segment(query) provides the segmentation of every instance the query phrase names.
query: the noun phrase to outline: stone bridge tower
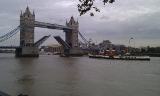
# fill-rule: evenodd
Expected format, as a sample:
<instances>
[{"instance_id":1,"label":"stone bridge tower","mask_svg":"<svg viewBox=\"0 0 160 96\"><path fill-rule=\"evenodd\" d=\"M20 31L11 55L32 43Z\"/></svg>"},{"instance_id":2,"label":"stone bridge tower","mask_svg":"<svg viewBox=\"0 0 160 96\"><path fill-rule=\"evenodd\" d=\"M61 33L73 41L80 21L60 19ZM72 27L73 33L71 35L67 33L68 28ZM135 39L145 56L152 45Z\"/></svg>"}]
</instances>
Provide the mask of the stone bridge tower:
<instances>
[{"instance_id":1,"label":"stone bridge tower","mask_svg":"<svg viewBox=\"0 0 160 96\"><path fill-rule=\"evenodd\" d=\"M74 20L73 16L71 17L69 22L66 21L66 26L70 27L71 28L73 29L70 31L65 32L65 39L67 40L65 40L71 47L70 51L69 52L70 55L81 55L82 53L79 47L79 42L78 38L79 30L79 22Z\"/></svg>"},{"instance_id":2,"label":"stone bridge tower","mask_svg":"<svg viewBox=\"0 0 160 96\"><path fill-rule=\"evenodd\" d=\"M66 22L66 26L67 26L73 29L72 31L68 32L66 32L66 42L73 48L79 47L78 41L78 37L79 25L78 21L75 21L73 17L74 16L72 16L69 22Z\"/></svg>"},{"instance_id":3,"label":"stone bridge tower","mask_svg":"<svg viewBox=\"0 0 160 96\"><path fill-rule=\"evenodd\" d=\"M33 11L33 15L30 11L28 6L23 14L21 11L20 20L20 28L21 26L20 31L20 46L22 47L27 46L25 47L29 46L32 47L30 46L34 46L34 29L35 15Z\"/></svg>"},{"instance_id":4,"label":"stone bridge tower","mask_svg":"<svg viewBox=\"0 0 160 96\"><path fill-rule=\"evenodd\" d=\"M24 13L22 12L21 11L20 18L20 48L17 48L16 51L16 56L21 57L25 56L29 57L27 56L35 57L35 56L37 57L39 53L38 52L38 47L37 49L34 45L34 29L35 25L34 27L35 20L35 16L34 11L32 14L30 11L28 5Z\"/></svg>"}]
</instances>

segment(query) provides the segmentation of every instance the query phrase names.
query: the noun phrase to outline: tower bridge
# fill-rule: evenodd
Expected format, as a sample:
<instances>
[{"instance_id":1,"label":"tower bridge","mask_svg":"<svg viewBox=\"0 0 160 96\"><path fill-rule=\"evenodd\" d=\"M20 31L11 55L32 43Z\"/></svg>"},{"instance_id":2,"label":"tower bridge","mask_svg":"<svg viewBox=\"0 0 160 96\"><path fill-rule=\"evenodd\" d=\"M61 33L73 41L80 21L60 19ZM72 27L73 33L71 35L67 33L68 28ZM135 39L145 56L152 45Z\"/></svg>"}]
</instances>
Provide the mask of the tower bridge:
<instances>
[{"instance_id":1,"label":"tower bridge","mask_svg":"<svg viewBox=\"0 0 160 96\"><path fill-rule=\"evenodd\" d=\"M63 46L64 50L64 55L82 55L82 52L79 46L78 36L79 32L79 22L74 20L73 15L68 23L67 21L66 24L67 25L62 25L49 23L43 22L35 21L35 15L34 11L32 14L31 11L30 12L29 7L27 7L25 11L26 12L21 12L20 17L20 25L12 31L2 36L0 36L0 42L2 42L8 39L14 35L19 31L20 31L20 46L0 46L0 48L14 48L16 49L16 53L15 51L17 57L29 57L27 56L34 57L38 57L39 55L39 51L38 46L40 46L44 41L50 37L50 35L42 37L39 41L35 42L34 41L34 35L35 27L37 27L51 29L63 30L63 31L65 34L65 40L63 40L60 36L56 36L54 37L58 42L59 43Z\"/></svg>"}]
</instances>

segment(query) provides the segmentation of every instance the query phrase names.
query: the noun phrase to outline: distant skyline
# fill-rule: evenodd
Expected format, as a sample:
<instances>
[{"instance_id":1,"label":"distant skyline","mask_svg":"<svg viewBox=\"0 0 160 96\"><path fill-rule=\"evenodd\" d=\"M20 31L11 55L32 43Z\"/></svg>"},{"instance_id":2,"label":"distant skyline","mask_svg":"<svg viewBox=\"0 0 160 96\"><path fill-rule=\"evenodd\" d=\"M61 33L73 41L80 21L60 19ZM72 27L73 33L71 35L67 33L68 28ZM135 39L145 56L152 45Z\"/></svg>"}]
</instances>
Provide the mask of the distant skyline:
<instances>
[{"instance_id":1,"label":"distant skyline","mask_svg":"<svg viewBox=\"0 0 160 96\"><path fill-rule=\"evenodd\" d=\"M80 25L79 29L82 34L89 40L91 37L93 41L99 43L103 41L104 40L109 40L114 44L120 44L129 45L129 40L132 36L134 38L136 47L145 46L160 46L160 6L160 0L116 0L116 2L112 4L107 4L105 7L102 2L98 1L100 2L95 3L100 9L101 13L95 13L95 17L91 17L88 13L80 17L77 8L77 6L78 0L1 0L0 3L0 36L8 32L14 28L19 25L19 20L20 10L24 11L28 4L29 8L30 6L31 11L35 10L36 20L41 21L52 23L55 23L65 25L66 20L69 20L71 16L74 16L75 20L79 20ZM59 35L63 37L64 37L64 33L62 31L56 30L52 30L46 29L36 28L35 33L35 41L42 37L42 36L50 34L53 36L54 35ZM50 39L45 42L45 45L56 43L57 43L52 36ZM18 44L19 38L17 33L17 37L10 42L7 41L3 43L5 43L9 44L10 43L14 43Z\"/></svg>"}]
</instances>

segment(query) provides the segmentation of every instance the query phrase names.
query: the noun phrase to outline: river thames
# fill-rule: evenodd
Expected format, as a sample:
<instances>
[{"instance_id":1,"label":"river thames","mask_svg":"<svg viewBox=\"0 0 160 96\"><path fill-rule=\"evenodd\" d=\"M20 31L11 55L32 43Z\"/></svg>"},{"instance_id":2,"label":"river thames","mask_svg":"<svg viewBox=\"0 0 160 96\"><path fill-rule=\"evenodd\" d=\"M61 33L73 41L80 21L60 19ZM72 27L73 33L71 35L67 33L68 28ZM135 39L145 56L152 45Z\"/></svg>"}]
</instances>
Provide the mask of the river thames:
<instances>
[{"instance_id":1,"label":"river thames","mask_svg":"<svg viewBox=\"0 0 160 96\"><path fill-rule=\"evenodd\" d=\"M97 59L93 59L86 57L61 57L53 55L42 55L38 58L15 58L13 54L4 54L0 53L0 90L9 94L15 96L21 93L26 94L30 96L160 96L160 58L154 57L151 58L151 61L135 61L111 60Z\"/></svg>"}]
</instances>

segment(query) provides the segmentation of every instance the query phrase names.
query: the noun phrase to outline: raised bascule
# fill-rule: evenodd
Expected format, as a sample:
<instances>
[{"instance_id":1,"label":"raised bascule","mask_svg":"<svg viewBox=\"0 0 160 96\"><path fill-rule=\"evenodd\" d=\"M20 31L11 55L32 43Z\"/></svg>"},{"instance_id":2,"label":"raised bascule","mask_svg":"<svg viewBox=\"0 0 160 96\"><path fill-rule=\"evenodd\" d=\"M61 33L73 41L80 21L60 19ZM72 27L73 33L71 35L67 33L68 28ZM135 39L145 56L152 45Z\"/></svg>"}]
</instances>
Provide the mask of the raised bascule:
<instances>
[{"instance_id":1,"label":"raised bascule","mask_svg":"<svg viewBox=\"0 0 160 96\"><path fill-rule=\"evenodd\" d=\"M79 46L78 36L79 32L79 22L74 20L73 15L68 23L67 21L65 26L63 25L53 24L49 23L41 22L35 20L35 13L30 11L28 6L23 14L23 12L21 12L20 17L20 24L17 28L12 31L8 33L3 36L0 37L0 42L2 42L11 37L18 32L19 29L20 31L20 46L0 46L0 48L14 48L16 49L16 53L15 51L17 57L38 57L39 55L39 51L38 47L47 39L51 36L50 35L42 37L41 39L36 42L34 40L34 32L35 27L37 27L51 29L63 30L63 31L65 34L65 40L64 40L59 36L54 36L55 39L62 45L64 50L63 53L64 56L79 56L83 54L83 53L80 47Z\"/></svg>"}]
</instances>

